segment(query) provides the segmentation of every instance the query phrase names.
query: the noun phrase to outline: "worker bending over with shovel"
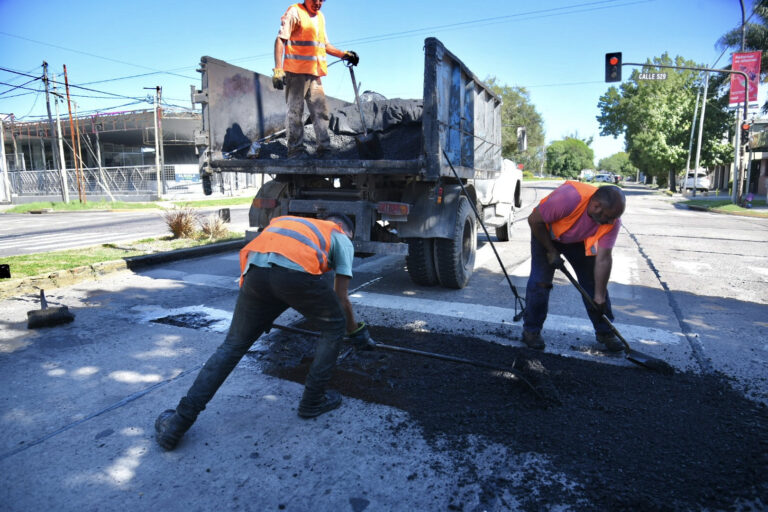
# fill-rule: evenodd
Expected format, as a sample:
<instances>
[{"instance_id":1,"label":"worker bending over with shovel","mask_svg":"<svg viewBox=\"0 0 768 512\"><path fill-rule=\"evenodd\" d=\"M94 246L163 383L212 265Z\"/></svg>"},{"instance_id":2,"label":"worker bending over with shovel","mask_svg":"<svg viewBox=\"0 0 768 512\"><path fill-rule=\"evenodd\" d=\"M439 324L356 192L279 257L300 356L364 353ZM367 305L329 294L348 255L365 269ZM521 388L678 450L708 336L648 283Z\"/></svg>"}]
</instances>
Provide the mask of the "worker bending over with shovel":
<instances>
[{"instance_id":1,"label":"worker bending over with shovel","mask_svg":"<svg viewBox=\"0 0 768 512\"><path fill-rule=\"evenodd\" d=\"M549 295L552 288L554 271L564 265L561 255L567 259L575 271L578 281L595 302L599 311L594 311L584 298L584 303L595 330L597 341L603 345L607 351L616 352L623 350L623 345L605 321L601 319L602 314L613 320L607 288L612 266L612 252L621 224L620 218L625 208L625 197L623 191L615 185L599 187L573 181L567 181L543 198L529 216L528 221L531 231L531 271L526 290L526 306L524 314L523 341L528 347L541 350L545 348L545 341L540 334L547 315Z\"/></svg>"},{"instance_id":2,"label":"worker bending over with shovel","mask_svg":"<svg viewBox=\"0 0 768 512\"><path fill-rule=\"evenodd\" d=\"M326 32L324 15L320 11L324 0L307 0L289 7L281 19L281 26L275 42L274 53L273 86L277 89L286 89L287 115L286 122L288 158L305 158L309 156L303 145L304 130L303 125L304 102L306 101L314 128L317 145L316 156L320 158L327 157L331 149L330 137L328 133L329 113L320 77L327 75L326 53L357 65L360 59L354 51L341 51L329 43Z\"/></svg>"},{"instance_id":3,"label":"worker bending over with shovel","mask_svg":"<svg viewBox=\"0 0 768 512\"><path fill-rule=\"evenodd\" d=\"M324 220L289 216L277 217L253 240L240 251L241 276L239 293L228 335L202 368L193 384L174 410L165 410L155 421L157 443L165 450L172 450L251 346L269 328L277 317L290 307L318 326L321 334L305 383L305 388L299 404L298 415L303 418L312 418L339 407L342 398L338 392L324 389L329 381L345 336L358 349L371 348L373 342L364 322L357 323L348 296L348 288L352 273L354 250L351 240L355 229L351 220L343 214L331 213ZM333 289L323 275L332 270L336 272Z\"/></svg>"}]
</instances>

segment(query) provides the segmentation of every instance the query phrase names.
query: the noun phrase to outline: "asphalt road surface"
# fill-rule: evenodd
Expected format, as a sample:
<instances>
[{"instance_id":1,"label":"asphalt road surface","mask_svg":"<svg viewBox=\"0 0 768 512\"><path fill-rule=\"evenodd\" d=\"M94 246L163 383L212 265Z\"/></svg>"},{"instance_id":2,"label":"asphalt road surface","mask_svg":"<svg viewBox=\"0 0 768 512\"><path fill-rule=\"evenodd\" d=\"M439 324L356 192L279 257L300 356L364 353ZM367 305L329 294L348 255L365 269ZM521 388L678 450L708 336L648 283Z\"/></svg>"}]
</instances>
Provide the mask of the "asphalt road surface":
<instances>
[{"instance_id":1,"label":"asphalt road surface","mask_svg":"<svg viewBox=\"0 0 768 512\"><path fill-rule=\"evenodd\" d=\"M272 330L256 342L177 448L166 454L154 442L153 421L162 410L174 407L227 330L237 293L238 255L233 252L115 275L48 292L51 306L68 305L77 317L73 323L38 331L26 329L26 312L39 307L33 294L0 302L0 371L4 392L0 397L0 501L7 510L219 510L578 510L765 510L768 505L768 370L768 255L768 220L691 211L640 187L627 187L628 206L615 250L610 290L618 328L636 349L673 364L676 375L660 375L598 350L577 291L562 277L556 279L544 332L547 349L537 353L522 346L512 293L487 240L480 236L475 271L467 288L459 290L413 286L401 257L374 257L356 261L351 297L356 314L370 324L378 341L484 360L542 375L537 383L551 386L561 403L542 403L509 374L382 353L352 354L340 364L334 384L345 396L340 409L306 422L295 415L306 367L312 356L313 340ZM529 264L525 207L509 241L496 246L514 285L524 293ZM527 204L545 195L555 184L526 183ZM285 326L302 320L290 310L278 321Z\"/></svg>"},{"instance_id":2,"label":"asphalt road surface","mask_svg":"<svg viewBox=\"0 0 768 512\"><path fill-rule=\"evenodd\" d=\"M53 212L38 214L0 214L0 257L90 246L108 243L124 242L170 235L162 210L149 209L147 210L114 211ZM230 229L234 231L244 231L248 224L248 205L229 206L231 221ZM220 208L200 208L201 214L213 214Z\"/></svg>"}]
</instances>

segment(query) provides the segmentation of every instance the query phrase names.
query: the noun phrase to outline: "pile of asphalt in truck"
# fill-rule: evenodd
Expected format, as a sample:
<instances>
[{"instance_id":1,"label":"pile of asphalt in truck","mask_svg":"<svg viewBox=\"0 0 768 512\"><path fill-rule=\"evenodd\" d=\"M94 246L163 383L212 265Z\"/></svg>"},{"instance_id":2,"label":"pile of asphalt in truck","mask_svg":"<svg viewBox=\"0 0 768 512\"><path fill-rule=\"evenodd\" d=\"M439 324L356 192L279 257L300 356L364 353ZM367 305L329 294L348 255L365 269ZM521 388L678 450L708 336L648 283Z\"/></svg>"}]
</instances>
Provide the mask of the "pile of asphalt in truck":
<instances>
[{"instance_id":1,"label":"pile of asphalt in truck","mask_svg":"<svg viewBox=\"0 0 768 512\"><path fill-rule=\"evenodd\" d=\"M383 160L414 160L418 158L422 146L421 133L422 101L416 100L391 99L393 100L374 100L360 102L366 121L366 131L376 133L381 142ZM355 137L364 132L356 104L334 109L330 113L329 130L332 150L329 158L347 160L359 158ZM287 140L284 134L261 145L259 159L284 159L287 155ZM308 121L304 128L304 138L305 144L311 156L317 146L313 125Z\"/></svg>"}]
</instances>

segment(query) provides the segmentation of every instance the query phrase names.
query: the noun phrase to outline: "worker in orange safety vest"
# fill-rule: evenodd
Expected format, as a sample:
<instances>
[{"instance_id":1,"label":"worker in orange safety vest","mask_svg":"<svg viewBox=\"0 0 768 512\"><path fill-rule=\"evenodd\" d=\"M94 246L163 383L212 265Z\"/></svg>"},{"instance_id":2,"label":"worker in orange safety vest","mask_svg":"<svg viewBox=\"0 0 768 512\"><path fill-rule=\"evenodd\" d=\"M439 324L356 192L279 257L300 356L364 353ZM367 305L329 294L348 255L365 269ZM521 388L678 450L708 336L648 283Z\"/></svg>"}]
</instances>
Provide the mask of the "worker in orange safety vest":
<instances>
[{"instance_id":1,"label":"worker in orange safety vest","mask_svg":"<svg viewBox=\"0 0 768 512\"><path fill-rule=\"evenodd\" d=\"M303 114L306 101L314 128L317 144L316 155L320 158L328 156L331 149L330 138L328 133L329 113L320 77L327 75L326 53L355 65L359 64L359 58L355 52L340 50L331 45L327 38L324 15L320 12L324 0L306 0L289 7L281 19L281 25L274 47L273 87L280 90L285 86L287 107L286 130L287 134L288 158L305 158L309 156L304 147Z\"/></svg>"},{"instance_id":2,"label":"worker in orange safety vest","mask_svg":"<svg viewBox=\"0 0 768 512\"><path fill-rule=\"evenodd\" d=\"M321 335L305 383L304 391L298 407L298 415L303 418L312 418L339 407L342 398L337 391L326 390L344 340L360 350L370 350L375 346L365 322L357 322L347 293L352 274L354 225L348 217L339 213L330 213L324 220L290 216L277 217L240 251L241 286L228 334L223 342L205 364L185 396L181 398L175 410L169 409L160 414L155 423L157 443L165 450L173 450L231 372L261 334L269 330L274 320L288 308L293 308L319 327ZM335 270L333 288L322 274Z\"/></svg>"},{"instance_id":3,"label":"worker in orange safety vest","mask_svg":"<svg viewBox=\"0 0 768 512\"><path fill-rule=\"evenodd\" d=\"M615 185L598 187L574 181L567 181L543 198L529 216L528 221L531 232L531 270L527 285L522 340L528 347L541 350L546 346L541 331L547 316L549 295L551 291L555 269L564 267L563 256L571 264L579 282L597 305L597 311L583 298L590 319L595 330L596 340L609 352L623 351L623 345L601 316L614 320L607 288L612 266L612 250L621 226L620 218L625 208L625 197L623 191Z\"/></svg>"}]
</instances>

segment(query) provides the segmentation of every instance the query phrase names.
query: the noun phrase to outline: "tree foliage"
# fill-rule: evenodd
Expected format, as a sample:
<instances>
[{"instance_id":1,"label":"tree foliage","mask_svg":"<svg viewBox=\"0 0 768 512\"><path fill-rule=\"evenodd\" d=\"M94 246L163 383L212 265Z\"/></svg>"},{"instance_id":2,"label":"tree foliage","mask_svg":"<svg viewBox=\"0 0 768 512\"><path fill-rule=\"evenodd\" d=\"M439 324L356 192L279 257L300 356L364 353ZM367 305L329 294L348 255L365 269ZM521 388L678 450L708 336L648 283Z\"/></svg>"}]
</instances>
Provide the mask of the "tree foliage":
<instances>
[{"instance_id":1,"label":"tree foliage","mask_svg":"<svg viewBox=\"0 0 768 512\"><path fill-rule=\"evenodd\" d=\"M533 170L539 169L543 158L544 137L543 120L539 113L531 102L528 91L521 87L515 87L499 84L495 77L486 78L486 84L498 95L502 98L502 156L524 165L526 169ZM525 127L527 134L528 149L522 152L518 151L517 134L517 127Z\"/></svg>"},{"instance_id":2,"label":"tree foliage","mask_svg":"<svg viewBox=\"0 0 768 512\"><path fill-rule=\"evenodd\" d=\"M765 81L766 76L768 76L768 0L759 0L754 7L754 13L751 17L751 22L745 24L743 36L744 44L744 51L762 51L761 64L761 81ZM739 24L739 26L726 33L719 39L717 44L718 48L723 50L730 49L737 51L741 51L742 47L742 28ZM762 107L763 112L768 112L768 100Z\"/></svg>"},{"instance_id":3,"label":"tree foliage","mask_svg":"<svg viewBox=\"0 0 768 512\"><path fill-rule=\"evenodd\" d=\"M630 161L628 153L624 152L618 152L608 157L604 158L599 161L598 168L600 170L604 170L619 175L626 176L633 175L637 172L637 168Z\"/></svg>"},{"instance_id":4,"label":"tree foliage","mask_svg":"<svg viewBox=\"0 0 768 512\"><path fill-rule=\"evenodd\" d=\"M591 169L594 165L594 152L585 141L572 137L567 137L563 140L554 142L549 145L546 150L546 165L547 171L551 174L568 178L577 178L582 169Z\"/></svg>"},{"instance_id":5,"label":"tree foliage","mask_svg":"<svg viewBox=\"0 0 768 512\"><path fill-rule=\"evenodd\" d=\"M645 174L656 177L661 185L668 183L671 190L675 190L675 175L685 169L691 138L697 94L703 87L703 76L700 72L656 67L660 65L670 66L705 67L677 56L674 60L667 53L648 61L641 72L667 72L667 80L639 80L639 70L633 70L630 78L618 88L612 86L600 99L598 104L601 114L597 116L601 129L601 135L624 135L630 162ZM727 109L727 98L715 89L710 89L707 102L700 164L705 167L723 163L732 152L731 145L721 142L723 134L727 133L731 117Z\"/></svg>"}]
</instances>

